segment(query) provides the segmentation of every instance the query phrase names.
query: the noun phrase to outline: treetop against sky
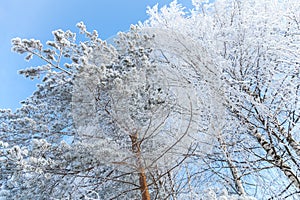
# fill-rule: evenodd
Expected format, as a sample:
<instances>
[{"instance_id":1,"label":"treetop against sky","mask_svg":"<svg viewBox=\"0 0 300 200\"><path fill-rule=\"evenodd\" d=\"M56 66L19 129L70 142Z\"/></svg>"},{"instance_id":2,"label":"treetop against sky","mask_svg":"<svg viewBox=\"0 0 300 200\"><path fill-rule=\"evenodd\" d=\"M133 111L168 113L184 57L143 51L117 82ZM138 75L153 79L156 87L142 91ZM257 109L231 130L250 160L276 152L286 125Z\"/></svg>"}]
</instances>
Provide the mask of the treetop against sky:
<instances>
[{"instance_id":1,"label":"treetop against sky","mask_svg":"<svg viewBox=\"0 0 300 200\"><path fill-rule=\"evenodd\" d=\"M22 55L34 67L26 67L18 72L23 76L40 81L31 94L21 102L22 106L14 112L9 109L0 109L0 199L140 199L144 200L157 199L285 199L298 200L300 191L300 99L300 70L299 66L300 44L300 2L296 0L218 0L213 3L200 0L193 0L193 9L187 10L175 0L166 6L148 8L148 19L116 34L109 42L101 39L101 33L81 22L76 23L77 30L57 29L46 39L27 39L16 37L12 39L12 51Z\"/></svg>"},{"instance_id":2,"label":"treetop against sky","mask_svg":"<svg viewBox=\"0 0 300 200\"><path fill-rule=\"evenodd\" d=\"M24 59L11 51L11 39L16 37L27 38L37 38L43 42L45 42L51 38L51 32L57 29L61 29L65 30L70 29L76 32L76 23L83 21L92 29L98 30L101 38L106 39L116 34L120 31L124 31L128 30L131 24L135 24L139 21L144 21L147 17L146 10L147 6L154 6L156 3L162 6L171 2L171 0L152 0L142 1L136 0L124 1L120 0L104 1L94 1L90 0L86 1L75 0L75 1L70 0L60 1L56 0L52 1L44 1L34 0L26 1L10 0L10 1L0 1L0 22L2 26L0 36L0 40L1 46L0 51L1 55L0 62L0 108L8 108L15 109L20 107L19 102L23 100L33 92L36 84L40 82L39 80L31 81L25 79L16 72L21 69L30 65L34 65L40 62L36 59L32 60L31 63L24 62ZM191 1L178 1L187 6L191 6Z\"/></svg>"}]
</instances>

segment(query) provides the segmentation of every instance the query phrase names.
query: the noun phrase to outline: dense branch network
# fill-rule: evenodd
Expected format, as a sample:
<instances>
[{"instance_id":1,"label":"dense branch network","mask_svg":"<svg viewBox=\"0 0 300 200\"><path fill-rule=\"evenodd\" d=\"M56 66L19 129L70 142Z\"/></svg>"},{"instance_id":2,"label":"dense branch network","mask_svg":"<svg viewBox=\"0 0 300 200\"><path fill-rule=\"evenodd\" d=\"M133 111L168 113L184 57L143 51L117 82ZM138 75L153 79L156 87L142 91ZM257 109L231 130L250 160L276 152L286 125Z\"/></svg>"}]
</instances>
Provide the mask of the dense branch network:
<instances>
[{"instance_id":1,"label":"dense branch network","mask_svg":"<svg viewBox=\"0 0 300 200\"><path fill-rule=\"evenodd\" d=\"M212 3L200 0L193 0L193 8L189 11L175 1L160 9L156 6L148 9L149 19L143 23L132 25L129 31L119 33L111 43L99 39L97 31L89 32L81 21L77 26L86 37L86 41L77 42L75 33L61 30L53 31L54 39L44 47L39 40L14 38L12 50L25 56L26 61L38 57L44 64L19 71L27 78L43 78L33 95L22 102L22 107L15 112L8 110L0 110L0 198L13 199L112 199L250 199L283 198L298 199L300 191L300 139L299 135L300 127L300 45L300 4L298 0L244 0L217 0Z\"/></svg>"}]
</instances>

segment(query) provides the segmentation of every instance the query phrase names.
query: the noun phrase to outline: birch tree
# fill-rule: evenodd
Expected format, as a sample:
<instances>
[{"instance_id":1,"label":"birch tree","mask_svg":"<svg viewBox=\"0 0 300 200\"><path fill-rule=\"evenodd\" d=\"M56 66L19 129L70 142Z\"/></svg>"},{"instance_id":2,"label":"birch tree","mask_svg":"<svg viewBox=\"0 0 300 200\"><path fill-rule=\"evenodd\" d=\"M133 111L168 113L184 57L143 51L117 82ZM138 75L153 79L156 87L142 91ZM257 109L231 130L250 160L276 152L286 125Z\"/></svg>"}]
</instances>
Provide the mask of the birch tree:
<instances>
[{"instance_id":1,"label":"birch tree","mask_svg":"<svg viewBox=\"0 0 300 200\"><path fill-rule=\"evenodd\" d=\"M299 15L299 2L295 1L217 1L209 3L202 1L193 1L195 8L189 13L184 12L183 7L174 2L168 7L164 7L159 11L157 6L149 10L150 20L143 27L164 30L166 36L178 45L169 46L168 52L175 52L177 56L185 57L186 65L205 77L198 76L196 80L215 80L208 85L215 94L215 98L220 105L214 104L218 111L215 118L219 120L217 129L211 121L210 124L218 141L213 144L216 148L203 163L208 165L203 170L210 169L212 173L218 176L217 180L221 181L233 192L239 194L255 194L260 197L281 198L285 197L298 198L299 186L299 177L297 176L299 168L298 148L299 97L299 67L297 63L299 47L298 27ZM210 64L213 63L213 70L204 71L199 68L200 63L209 68ZM223 105L226 109L225 117L221 118L220 111ZM157 44L167 45L161 41ZM211 75L214 79L208 79Z\"/></svg>"}]
</instances>

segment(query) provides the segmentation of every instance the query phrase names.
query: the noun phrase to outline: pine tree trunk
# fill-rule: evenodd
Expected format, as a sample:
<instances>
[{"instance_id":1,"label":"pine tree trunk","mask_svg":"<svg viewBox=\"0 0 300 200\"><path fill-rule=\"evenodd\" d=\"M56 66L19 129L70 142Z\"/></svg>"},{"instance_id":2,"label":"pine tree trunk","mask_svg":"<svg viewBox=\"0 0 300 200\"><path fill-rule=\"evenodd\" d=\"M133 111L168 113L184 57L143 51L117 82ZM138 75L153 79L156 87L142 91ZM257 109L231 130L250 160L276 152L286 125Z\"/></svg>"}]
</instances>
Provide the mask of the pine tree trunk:
<instances>
[{"instance_id":1,"label":"pine tree trunk","mask_svg":"<svg viewBox=\"0 0 300 200\"><path fill-rule=\"evenodd\" d=\"M150 200L150 196L147 183L146 178L145 172L143 168L142 168L139 174L139 178L140 188L142 196L142 200Z\"/></svg>"},{"instance_id":2,"label":"pine tree trunk","mask_svg":"<svg viewBox=\"0 0 300 200\"><path fill-rule=\"evenodd\" d=\"M133 153L135 153L137 161L137 165L138 169L139 179L140 189L142 197L142 200L150 200L150 195L147 182L146 176L145 169L142 164L141 152L140 143L138 140L138 134L136 133L132 135L130 135L130 136L132 144L132 149Z\"/></svg>"}]
</instances>

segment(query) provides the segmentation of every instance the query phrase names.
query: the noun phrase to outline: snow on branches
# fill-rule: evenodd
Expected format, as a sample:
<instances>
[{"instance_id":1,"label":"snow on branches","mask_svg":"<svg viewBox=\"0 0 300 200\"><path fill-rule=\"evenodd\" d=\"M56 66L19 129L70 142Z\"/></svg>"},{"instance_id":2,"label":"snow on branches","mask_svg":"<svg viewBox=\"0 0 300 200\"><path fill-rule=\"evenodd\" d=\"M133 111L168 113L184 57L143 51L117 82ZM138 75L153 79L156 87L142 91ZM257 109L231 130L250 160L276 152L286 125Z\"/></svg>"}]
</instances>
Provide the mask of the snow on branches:
<instances>
[{"instance_id":1,"label":"snow on branches","mask_svg":"<svg viewBox=\"0 0 300 200\"><path fill-rule=\"evenodd\" d=\"M29 78L44 77L32 96L22 102L23 106L15 112L0 110L0 136L1 184L0 197L11 199L42 199L46 197L65 199L232 199L252 199L249 195L260 198L287 198L296 199L299 192L299 139L300 106L299 43L300 2L296 0L263 0L217 0L213 2L193 0L194 8L189 11L175 1L160 9L156 6L148 9L149 18L146 22L131 26L128 32L121 32L110 42L100 40L97 31L89 32L83 22L77 23L80 33L86 35L86 41L76 41L76 34L69 31L57 30L52 32L54 39L43 46L39 40L14 38L12 42L12 50L21 54L26 54L25 59L29 61L35 56L45 62L40 66L24 69L19 72Z\"/></svg>"}]
</instances>

